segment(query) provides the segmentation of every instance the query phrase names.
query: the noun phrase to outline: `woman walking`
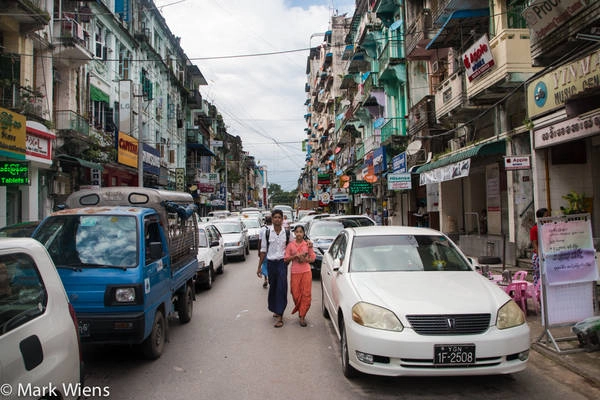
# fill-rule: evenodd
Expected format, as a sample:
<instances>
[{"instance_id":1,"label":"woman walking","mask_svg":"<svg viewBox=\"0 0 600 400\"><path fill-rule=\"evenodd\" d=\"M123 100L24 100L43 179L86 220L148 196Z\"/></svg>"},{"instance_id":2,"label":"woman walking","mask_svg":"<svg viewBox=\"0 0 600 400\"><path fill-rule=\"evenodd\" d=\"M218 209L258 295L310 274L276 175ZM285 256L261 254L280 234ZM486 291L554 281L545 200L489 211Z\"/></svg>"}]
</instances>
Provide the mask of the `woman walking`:
<instances>
[{"instance_id":1,"label":"woman walking","mask_svg":"<svg viewBox=\"0 0 600 400\"><path fill-rule=\"evenodd\" d=\"M310 263L314 262L316 256L313 247L312 242L305 240L305 236L304 228L298 224L294 230L295 239L288 244L286 248L284 259L286 263L291 262L291 274L290 283L292 296L295 306L291 314L299 312L299 322L302 327L306 327L307 325L305 318L311 304L312 275Z\"/></svg>"}]
</instances>

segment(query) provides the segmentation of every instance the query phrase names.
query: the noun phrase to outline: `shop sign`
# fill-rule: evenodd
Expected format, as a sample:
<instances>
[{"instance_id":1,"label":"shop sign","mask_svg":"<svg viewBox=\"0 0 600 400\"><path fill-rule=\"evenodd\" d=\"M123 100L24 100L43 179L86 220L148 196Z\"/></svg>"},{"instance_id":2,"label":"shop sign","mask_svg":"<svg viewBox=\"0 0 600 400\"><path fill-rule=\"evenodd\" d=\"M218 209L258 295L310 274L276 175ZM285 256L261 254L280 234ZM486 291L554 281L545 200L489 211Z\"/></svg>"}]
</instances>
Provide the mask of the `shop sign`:
<instances>
[{"instance_id":1,"label":"shop sign","mask_svg":"<svg viewBox=\"0 0 600 400\"><path fill-rule=\"evenodd\" d=\"M538 40L542 39L557 28L562 25L574 15L587 6L585 0L536 0L522 12L530 31L532 40Z\"/></svg>"},{"instance_id":2,"label":"shop sign","mask_svg":"<svg viewBox=\"0 0 600 400\"><path fill-rule=\"evenodd\" d=\"M15 113L3 108L0 108L0 155L5 155L8 157L20 159L25 159L26 149L26 118L22 115Z\"/></svg>"},{"instance_id":3,"label":"shop sign","mask_svg":"<svg viewBox=\"0 0 600 400\"><path fill-rule=\"evenodd\" d=\"M384 147L380 147L376 149L375 149L373 153L373 166L374 172L375 174L379 174L387 170L387 162Z\"/></svg>"},{"instance_id":4,"label":"shop sign","mask_svg":"<svg viewBox=\"0 0 600 400\"><path fill-rule=\"evenodd\" d=\"M132 80L119 80L119 130L127 134L131 134L132 118L131 108L132 102Z\"/></svg>"},{"instance_id":5,"label":"shop sign","mask_svg":"<svg viewBox=\"0 0 600 400\"><path fill-rule=\"evenodd\" d=\"M411 180L411 173L393 173L387 175L388 190L401 190L412 189Z\"/></svg>"},{"instance_id":6,"label":"shop sign","mask_svg":"<svg viewBox=\"0 0 600 400\"><path fill-rule=\"evenodd\" d=\"M185 190L185 169L183 168L176 168L175 173L175 178L176 190L182 192Z\"/></svg>"},{"instance_id":7,"label":"shop sign","mask_svg":"<svg viewBox=\"0 0 600 400\"><path fill-rule=\"evenodd\" d=\"M206 183L199 183L197 186L200 193L213 193L215 192L215 188L214 185Z\"/></svg>"},{"instance_id":8,"label":"shop sign","mask_svg":"<svg viewBox=\"0 0 600 400\"><path fill-rule=\"evenodd\" d=\"M515 170L530 169L531 167L530 160L530 156L508 156L504 158L505 170Z\"/></svg>"},{"instance_id":9,"label":"shop sign","mask_svg":"<svg viewBox=\"0 0 600 400\"><path fill-rule=\"evenodd\" d=\"M117 159L118 163L120 163L134 168L138 168L138 140L122 132L118 133Z\"/></svg>"},{"instance_id":10,"label":"shop sign","mask_svg":"<svg viewBox=\"0 0 600 400\"><path fill-rule=\"evenodd\" d=\"M527 93L528 113L530 118L564 106L566 101L572 97L584 91L600 87L600 48L584 57L570 63L561 66L533 81L527 87Z\"/></svg>"},{"instance_id":11,"label":"shop sign","mask_svg":"<svg viewBox=\"0 0 600 400\"><path fill-rule=\"evenodd\" d=\"M337 189L333 189L331 196L333 202L338 203L345 203L349 202L349 200L348 189L340 188L335 188Z\"/></svg>"},{"instance_id":12,"label":"shop sign","mask_svg":"<svg viewBox=\"0 0 600 400\"><path fill-rule=\"evenodd\" d=\"M318 174L318 184L323 185L327 185L331 183L331 179L330 174L326 173L327 174Z\"/></svg>"},{"instance_id":13,"label":"shop sign","mask_svg":"<svg viewBox=\"0 0 600 400\"><path fill-rule=\"evenodd\" d=\"M363 180L354 180L349 182L349 190L350 194L371 193L372 193L373 188L372 184Z\"/></svg>"},{"instance_id":14,"label":"shop sign","mask_svg":"<svg viewBox=\"0 0 600 400\"><path fill-rule=\"evenodd\" d=\"M219 183L219 174L217 173L199 173L199 182L201 183L214 184L212 185Z\"/></svg>"},{"instance_id":15,"label":"shop sign","mask_svg":"<svg viewBox=\"0 0 600 400\"><path fill-rule=\"evenodd\" d=\"M147 144L143 143L143 165L144 171L157 176L160 174L160 154L159 150Z\"/></svg>"},{"instance_id":16,"label":"shop sign","mask_svg":"<svg viewBox=\"0 0 600 400\"><path fill-rule=\"evenodd\" d=\"M326 205L327 203L328 205L331 200L331 197L329 193L328 192L324 192L319 195L319 199L321 203Z\"/></svg>"},{"instance_id":17,"label":"shop sign","mask_svg":"<svg viewBox=\"0 0 600 400\"><path fill-rule=\"evenodd\" d=\"M29 185L29 164L26 162L0 162L0 186L8 186Z\"/></svg>"},{"instance_id":18,"label":"shop sign","mask_svg":"<svg viewBox=\"0 0 600 400\"><path fill-rule=\"evenodd\" d=\"M463 61L469 81L470 82L489 70L494 66L494 59L490 48L487 34L485 34L470 47L462 56Z\"/></svg>"},{"instance_id":19,"label":"shop sign","mask_svg":"<svg viewBox=\"0 0 600 400\"><path fill-rule=\"evenodd\" d=\"M101 187L101 183L102 171L98 169L92 169L94 168L90 169L91 185L95 187Z\"/></svg>"},{"instance_id":20,"label":"shop sign","mask_svg":"<svg viewBox=\"0 0 600 400\"><path fill-rule=\"evenodd\" d=\"M465 177L469 175L471 159L469 158L455 163L428 171L420 173L420 185L442 182Z\"/></svg>"},{"instance_id":21,"label":"shop sign","mask_svg":"<svg viewBox=\"0 0 600 400\"><path fill-rule=\"evenodd\" d=\"M393 157L392 162L392 170L394 173L401 172L399 173L407 172L406 155L405 151Z\"/></svg>"},{"instance_id":22,"label":"shop sign","mask_svg":"<svg viewBox=\"0 0 600 400\"><path fill-rule=\"evenodd\" d=\"M576 117L538 129L534 131L534 144L536 149L542 148L560 143L583 138L600 133L600 111L584 117Z\"/></svg>"},{"instance_id":23,"label":"shop sign","mask_svg":"<svg viewBox=\"0 0 600 400\"><path fill-rule=\"evenodd\" d=\"M211 140L210 145L211 143L211 147L215 148L219 147L223 147L223 141L219 140Z\"/></svg>"}]
</instances>

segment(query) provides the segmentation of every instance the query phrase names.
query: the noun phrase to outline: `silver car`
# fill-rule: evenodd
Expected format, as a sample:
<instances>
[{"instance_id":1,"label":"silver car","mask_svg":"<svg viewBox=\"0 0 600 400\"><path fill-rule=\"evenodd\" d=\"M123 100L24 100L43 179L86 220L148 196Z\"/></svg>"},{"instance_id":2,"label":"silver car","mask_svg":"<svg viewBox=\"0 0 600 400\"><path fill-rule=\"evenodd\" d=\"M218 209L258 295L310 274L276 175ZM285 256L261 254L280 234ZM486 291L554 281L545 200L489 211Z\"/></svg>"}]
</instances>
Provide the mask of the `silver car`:
<instances>
[{"instance_id":1,"label":"silver car","mask_svg":"<svg viewBox=\"0 0 600 400\"><path fill-rule=\"evenodd\" d=\"M232 257L238 257L245 261L246 257L249 253L248 231L243 221L238 218L231 218L211 221L217 228L223 237L227 261Z\"/></svg>"}]
</instances>

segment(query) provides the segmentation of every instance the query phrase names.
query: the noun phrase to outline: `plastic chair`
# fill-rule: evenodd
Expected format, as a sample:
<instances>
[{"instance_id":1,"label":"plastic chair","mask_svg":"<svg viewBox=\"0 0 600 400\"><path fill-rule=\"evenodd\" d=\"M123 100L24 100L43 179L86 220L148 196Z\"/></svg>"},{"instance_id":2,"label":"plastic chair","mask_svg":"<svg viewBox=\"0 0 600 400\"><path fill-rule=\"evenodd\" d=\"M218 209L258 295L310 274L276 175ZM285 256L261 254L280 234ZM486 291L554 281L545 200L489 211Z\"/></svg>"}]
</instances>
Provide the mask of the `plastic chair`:
<instances>
[{"instance_id":1,"label":"plastic chair","mask_svg":"<svg viewBox=\"0 0 600 400\"><path fill-rule=\"evenodd\" d=\"M528 272L523 270L519 270L521 271L516 271L513 276L513 280L526 280L526 279Z\"/></svg>"},{"instance_id":2,"label":"plastic chair","mask_svg":"<svg viewBox=\"0 0 600 400\"><path fill-rule=\"evenodd\" d=\"M506 293L517 303L526 315L527 313L527 301L526 303L527 295L527 283L523 282L515 282L508 284L505 288Z\"/></svg>"},{"instance_id":3,"label":"plastic chair","mask_svg":"<svg viewBox=\"0 0 600 400\"><path fill-rule=\"evenodd\" d=\"M538 281L538 284L534 286L533 284L529 283L527 284L526 297L526 302L528 298L532 300L531 301L534 307L537 316L537 314L539 314L541 306L540 299L540 285Z\"/></svg>"}]
</instances>

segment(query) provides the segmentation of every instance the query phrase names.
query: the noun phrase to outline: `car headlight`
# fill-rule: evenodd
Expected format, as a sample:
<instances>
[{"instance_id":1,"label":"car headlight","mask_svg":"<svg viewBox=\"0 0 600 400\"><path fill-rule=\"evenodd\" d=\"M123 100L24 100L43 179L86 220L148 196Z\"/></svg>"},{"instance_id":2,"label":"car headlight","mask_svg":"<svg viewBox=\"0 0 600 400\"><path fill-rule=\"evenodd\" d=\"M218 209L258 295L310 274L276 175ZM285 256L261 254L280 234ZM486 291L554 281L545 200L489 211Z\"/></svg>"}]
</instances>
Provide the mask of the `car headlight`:
<instances>
[{"instance_id":1,"label":"car headlight","mask_svg":"<svg viewBox=\"0 0 600 400\"><path fill-rule=\"evenodd\" d=\"M353 306L352 311L352 317L353 321L363 326L378 329L402 332L404 328L402 324L393 312L385 308L368 303L360 302Z\"/></svg>"},{"instance_id":2,"label":"car headlight","mask_svg":"<svg viewBox=\"0 0 600 400\"><path fill-rule=\"evenodd\" d=\"M115 301L121 303L134 303L136 300L136 293L135 288L131 287L125 287L121 288L116 288L115 293Z\"/></svg>"},{"instance_id":3,"label":"car headlight","mask_svg":"<svg viewBox=\"0 0 600 400\"><path fill-rule=\"evenodd\" d=\"M524 314L519 306L512 300L511 300L499 308L497 315L496 325L498 329L505 329L521 325L525 323L525 318Z\"/></svg>"}]
</instances>

